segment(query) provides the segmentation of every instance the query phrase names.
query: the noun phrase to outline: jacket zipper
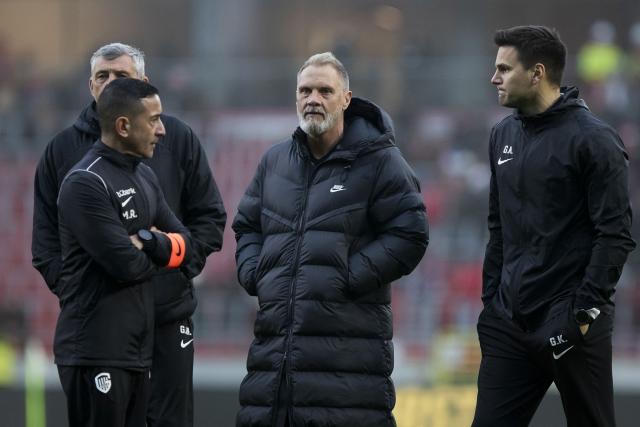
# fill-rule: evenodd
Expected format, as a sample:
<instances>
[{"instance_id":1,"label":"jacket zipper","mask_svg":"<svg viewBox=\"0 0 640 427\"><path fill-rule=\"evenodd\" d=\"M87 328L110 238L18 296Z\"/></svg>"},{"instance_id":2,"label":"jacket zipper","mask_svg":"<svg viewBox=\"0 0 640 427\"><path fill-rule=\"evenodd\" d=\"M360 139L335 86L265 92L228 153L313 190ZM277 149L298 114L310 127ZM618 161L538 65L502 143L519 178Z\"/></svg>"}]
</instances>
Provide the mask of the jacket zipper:
<instances>
[{"instance_id":1,"label":"jacket zipper","mask_svg":"<svg viewBox=\"0 0 640 427\"><path fill-rule=\"evenodd\" d=\"M285 375L286 388L289 395L287 398L287 408L284 408L289 416L290 414L290 398L291 394L290 379L290 367L287 359L289 354L292 335L292 331L295 309L295 283L297 280L297 274L299 266L300 256L300 249L306 223L306 209L308 200L310 184L312 178L319 165L310 170L305 161L305 170L306 177L303 198L303 204L301 208L296 230L297 235L292 274L292 278L289 286L288 299L288 323L286 343L282 363L283 368L282 375ZM276 396L276 405L279 404L280 389ZM277 380L281 383L281 377ZM278 413L277 409L274 414Z\"/></svg>"},{"instance_id":2,"label":"jacket zipper","mask_svg":"<svg viewBox=\"0 0 640 427\"><path fill-rule=\"evenodd\" d=\"M136 188L140 189L139 193L141 196L142 202L145 209L143 213L139 213L139 215L145 215L145 218L138 217L138 220L144 219L143 223L150 223L150 218L151 208L149 200L146 193L146 188L138 177L138 171L137 166L131 174L131 180ZM139 287L140 292L139 296L141 300L142 310L145 321L146 323L147 315L147 309L144 297L145 289L143 288L144 284L140 284ZM143 343L144 339L141 339L139 347L139 358L142 365L143 359ZM144 338L148 333L150 331L151 325L146 324L145 331L142 332Z\"/></svg>"},{"instance_id":3,"label":"jacket zipper","mask_svg":"<svg viewBox=\"0 0 640 427\"><path fill-rule=\"evenodd\" d=\"M525 247L526 240L527 236L525 212L526 197L525 186L525 177L524 166L528 152L532 143L529 137L526 123L522 120L522 130L524 135L522 149L522 154L519 166L519 174L518 178L519 182L519 194L521 202L520 228L521 232L519 239L521 243L521 247ZM522 323L519 296L520 287L512 286L511 291L513 317L522 327ZM522 262L518 266L517 272L519 276L518 279L521 283L522 269Z\"/></svg>"}]
</instances>

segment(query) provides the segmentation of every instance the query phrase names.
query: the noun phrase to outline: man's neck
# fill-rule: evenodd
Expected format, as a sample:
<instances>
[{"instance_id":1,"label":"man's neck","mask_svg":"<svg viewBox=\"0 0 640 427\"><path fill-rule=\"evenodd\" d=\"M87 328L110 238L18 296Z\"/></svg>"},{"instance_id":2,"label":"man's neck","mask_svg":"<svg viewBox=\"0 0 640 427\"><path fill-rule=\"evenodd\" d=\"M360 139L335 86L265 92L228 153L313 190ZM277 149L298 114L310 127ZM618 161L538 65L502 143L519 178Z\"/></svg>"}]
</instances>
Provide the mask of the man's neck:
<instances>
[{"instance_id":1,"label":"man's neck","mask_svg":"<svg viewBox=\"0 0 640 427\"><path fill-rule=\"evenodd\" d=\"M316 159L321 159L333 149L338 143L342 137L343 133L343 126L335 126L335 127L327 131L320 135L314 136L307 134L307 141L308 147L312 155Z\"/></svg>"},{"instance_id":2,"label":"man's neck","mask_svg":"<svg viewBox=\"0 0 640 427\"><path fill-rule=\"evenodd\" d=\"M561 95L559 87L547 87L541 89L533 100L531 104L525 108L519 111L520 113L526 116L535 115L543 112L549 109L558 99Z\"/></svg>"},{"instance_id":3,"label":"man's neck","mask_svg":"<svg viewBox=\"0 0 640 427\"><path fill-rule=\"evenodd\" d=\"M135 157L139 157L132 153L127 150L122 142L116 138L110 135L103 134L101 137L101 142L112 149L122 154L126 154L131 155Z\"/></svg>"}]
</instances>

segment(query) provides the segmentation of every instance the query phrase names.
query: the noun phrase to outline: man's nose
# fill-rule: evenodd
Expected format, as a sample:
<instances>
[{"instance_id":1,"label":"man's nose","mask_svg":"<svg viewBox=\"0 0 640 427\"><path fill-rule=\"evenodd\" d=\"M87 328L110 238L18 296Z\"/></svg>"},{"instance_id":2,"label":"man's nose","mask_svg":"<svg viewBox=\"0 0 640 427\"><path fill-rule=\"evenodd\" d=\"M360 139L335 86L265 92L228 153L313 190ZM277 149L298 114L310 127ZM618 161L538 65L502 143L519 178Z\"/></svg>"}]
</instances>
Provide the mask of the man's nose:
<instances>
[{"instance_id":1,"label":"man's nose","mask_svg":"<svg viewBox=\"0 0 640 427\"><path fill-rule=\"evenodd\" d=\"M318 105L322 104L320 102L321 97L319 91L315 90L313 90L310 95L308 99L308 104L314 105Z\"/></svg>"},{"instance_id":2,"label":"man's nose","mask_svg":"<svg viewBox=\"0 0 640 427\"><path fill-rule=\"evenodd\" d=\"M491 78L491 83L495 85L500 84L500 80L498 76L498 72L496 71Z\"/></svg>"},{"instance_id":3,"label":"man's nose","mask_svg":"<svg viewBox=\"0 0 640 427\"><path fill-rule=\"evenodd\" d=\"M164 136L166 132L165 129L164 125L162 121L163 120L159 120L158 125L158 127L156 131L156 135L159 136Z\"/></svg>"}]
</instances>

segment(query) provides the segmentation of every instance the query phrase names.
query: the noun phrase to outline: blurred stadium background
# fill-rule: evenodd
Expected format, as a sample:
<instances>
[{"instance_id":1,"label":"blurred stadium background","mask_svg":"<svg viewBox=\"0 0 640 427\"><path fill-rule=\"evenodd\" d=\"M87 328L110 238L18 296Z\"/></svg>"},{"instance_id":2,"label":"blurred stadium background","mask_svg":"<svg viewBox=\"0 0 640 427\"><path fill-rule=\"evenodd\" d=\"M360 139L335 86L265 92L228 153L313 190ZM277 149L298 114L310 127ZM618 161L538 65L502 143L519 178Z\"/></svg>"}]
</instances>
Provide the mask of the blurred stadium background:
<instances>
[{"instance_id":1,"label":"blurred stadium background","mask_svg":"<svg viewBox=\"0 0 640 427\"><path fill-rule=\"evenodd\" d=\"M65 404L51 356L52 337L58 313L57 302L31 265L32 184L35 165L46 143L59 131L72 123L88 101L89 56L100 45L117 40L140 47L147 53L147 74L161 92L165 111L191 124L205 146L231 222L239 200L264 149L290 135L296 124L294 104L295 74L301 63L311 54L331 49L346 65L350 73L353 92L383 106L395 120L399 146L419 176L430 219L431 242L425 258L413 274L394 285L397 404L398 427L468 427L475 402L475 377L479 361L475 324L480 309L481 265L487 237L486 222L488 177L487 143L490 126L509 112L496 106L496 94L490 83L495 55L492 39L494 29L523 24L541 24L558 28L570 52L564 83L577 84L590 107L619 130L631 156L631 193L636 209L640 198L640 3L636 0L576 0L524 2L501 0L326 0L322 2L273 0L109 0L0 0L0 410L2 426L65 426ZM236 284L233 233L227 227L223 252L212 256L197 283L199 305L195 315L196 349L196 426L232 426L256 305ZM640 392L640 250L632 254L618 288L614 372L619 426L636 426ZM532 425L563 426L559 397L551 390ZM637 220L632 234L639 239Z\"/></svg>"}]
</instances>

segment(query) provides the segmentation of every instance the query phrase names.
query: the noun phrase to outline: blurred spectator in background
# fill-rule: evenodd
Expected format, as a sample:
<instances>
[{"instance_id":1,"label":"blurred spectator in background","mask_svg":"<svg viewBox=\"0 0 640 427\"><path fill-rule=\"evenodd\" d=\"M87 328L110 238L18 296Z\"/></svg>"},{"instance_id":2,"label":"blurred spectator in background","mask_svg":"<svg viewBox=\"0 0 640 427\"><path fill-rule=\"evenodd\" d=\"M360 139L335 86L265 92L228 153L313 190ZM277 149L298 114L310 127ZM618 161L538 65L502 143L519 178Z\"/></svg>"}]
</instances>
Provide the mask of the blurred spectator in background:
<instances>
[{"instance_id":1,"label":"blurred spectator in background","mask_svg":"<svg viewBox=\"0 0 640 427\"><path fill-rule=\"evenodd\" d=\"M626 76L628 78L630 93L632 94L630 97L632 104L632 111L636 112L640 111L640 96L636 96L640 93L640 22L636 22L631 27L629 31L629 50L627 55ZM640 114L637 114L634 118L640 122Z\"/></svg>"},{"instance_id":2,"label":"blurred spectator in background","mask_svg":"<svg viewBox=\"0 0 640 427\"><path fill-rule=\"evenodd\" d=\"M182 270L160 271L152 280L155 295L156 321L148 426L191 426L193 422L193 387L192 382L194 341L192 316L197 305L191 278L200 273L209 254L221 248L226 215L220 195L208 164L207 157L197 137L189 127L178 119L163 114L162 119L167 133L160 138L154 157L145 161L156 172L169 207L190 231L194 239L194 255L185 267L186 275ZM34 211L32 245L33 264L40 272L53 293L59 295L58 282L62 260L58 228L58 214L56 202L62 179L69 170L89 149L100 136L100 128L96 111L96 102L107 84L117 78L130 77L148 81L144 67L144 55L139 49L120 43L113 43L101 47L90 57L91 72L89 87L94 101L82 111L75 124L59 133L47 146L37 167L34 186Z\"/></svg>"},{"instance_id":3,"label":"blurred spectator in background","mask_svg":"<svg viewBox=\"0 0 640 427\"><path fill-rule=\"evenodd\" d=\"M232 227L236 233L238 277L240 283L250 295L257 296L260 305L255 325L255 337L248 354L248 373L240 387L241 408L237 418L237 426L275 426L332 425L338 427L396 426L392 412L395 402L395 390L390 378L393 368L391 294L390 283L413 270L423 256L428 240L425 209L417 180L394 143L395 136L389 115L372 103L352 96L346 69L330 52L311 56L301 67L297 76L296 102L299 124L291 139L273 147L264 155L240 205Z\"/></svg>"},{"instance_id":4,"label":"blurred spectator in background","mask_svg":"<svg viewBox=\"0 0 640 427\"><path fill-rule=\"evenodd\" d=\"M589 111L575 87L560 87L566 60L566 49L555 30L537 26L525 26L496 31L494 40L498 48L492 83L497 87L499 105L515 109L514 113L493 127L491 134L489 154L491 167L490 202L488 222L490 237L484 262L482 299L485 307L478 320L478 332L482 352L474 427L527 426L550 385L554 382L560 392L568 426L614 426L612 367L612 339L615 290L628 254L636 246L630 235L631 217L628 189L628 158L624 145L614 129L597 118Z\"/></svg>"},{"instance_id":5,"label":"blurred spectator in background","mask_svg":"<svg viewBox=\"0 0 640 427\"><path fill-rule=\"evenodd\" d=\"M23 313L16 307L12 307L5 304L0 304L0 388L12 385L17 378L17 368L16 364L19 354L24 350L28 334L25 328L25 323Z\"/></svg>"},{"instance_id":6,"label":"blurred spectator in background","mask_svg":"<svg viewBox=\"0 0 640 427\"><path fill-rule=\"evenodd\" d=\"M599 114L607 110L622 111L628 107L629 97L623 80L624 52L615 42L616 30L612 23L600 20L593 23L590 30L590 39L580 49L577 55L577 68L578 76L585 85L585 90L590 107Z\"/></svg>"}]
</instances>

